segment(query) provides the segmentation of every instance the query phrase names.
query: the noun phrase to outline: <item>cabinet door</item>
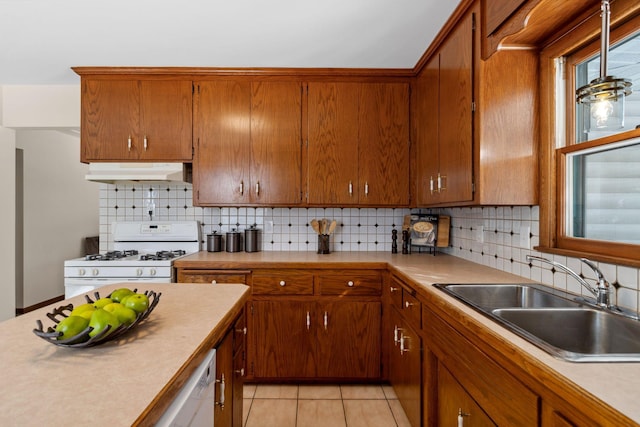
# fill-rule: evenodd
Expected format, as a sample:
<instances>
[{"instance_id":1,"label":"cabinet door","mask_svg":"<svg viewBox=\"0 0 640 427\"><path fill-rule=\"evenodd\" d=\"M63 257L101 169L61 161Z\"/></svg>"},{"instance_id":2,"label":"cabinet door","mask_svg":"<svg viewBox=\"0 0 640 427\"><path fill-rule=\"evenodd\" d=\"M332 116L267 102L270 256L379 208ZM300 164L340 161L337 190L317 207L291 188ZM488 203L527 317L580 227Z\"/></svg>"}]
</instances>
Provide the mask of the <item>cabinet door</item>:
<instances>
[{"instance_id":1,"label":"cabinet door","mask_svg":"<svg viewBox=\"0 0 640 427\"><path fill-rule=\"evenodd\" d=\"M291 205L300 204L302 200L301 156L302 150L302 112L302 85L296 82L252 82L251 87L251 152L250 156L251 166L251 200L252 204L273 205Z\"/></svg>"},{"instance_id":2,"label":"cabinet door","mask_svg":"<svg viewBox=\"0 0 640 427\"><path fill-rule=\"evenodd\" d=\"M216 373L215 396L214 421L215 427L231 427L233 415L233 384L234 380L233 369L233 335L230 331L216 349Z\"/></svg>"},{"instance_id":3,"label":"cabinet door","mask_svg":"<svg viewBox=\"0 0 640 427\"><path fill-rule=\"evenodd\" d=\"M249 82L225 81L208 81L197 83L195 115L196 149L194 161L194 174L193 178L194 196L197 205L241 204L249 203L250 185L249 167L251 152L250 114L251 110L251 88Z\"/></svg>"},{"instance_id":4,"label":"cabinet door","mask_svg":"<svg viewBox=\"0 0 640 427\"><path fill-rule=\"evenodd\" d=\"M355 302L341 301L333 302L319 303L317 319L318 331L318 342L317 377L354 378L380 378L380 340L381 306L380 302Z\"/></svg>"},{"instance_id":5,"label":"cabinet door","mask_svg":"<svg viewBox=\"0 0 640 427\"><path fill-rule=\"evenodd\" d=\"M416 162L416 201L419 206L434 204L439 202L439 193L437 183L439 172L439 126L440 122L439 115L440 88L439 84L440 66L440 57L438 53L427 63L418 77L416 86L417 96L416 114L417 120L416 127L417 131L416 150L417 157Z\"/></svg>"},{"instance_id":6,"label":"cabinet door","mask_svg":"<svg viewBox=\"0 0 640 427\"><path fill-rule=\"evenodd\" d=\"M441 362L438 366L438 425L444 426L449 425L455 425L467 427L491 427L496 425L482 410Z\"/></svg>"},{"instance_id":7,"label":"cabinet door","mask_svg":"<svg viewBox=\"0 0 640 427\"><path fill-rule=\"evenodd\" d=\"M192 82L176 80L166 81L154 80L146 81L142 80L140 84L141 98L141 135L137 136L142 139L142 146L138 140L138 150L140 150L140 159L149 160L190 161L192 157L192 95L193 89Z\"/></svg>"},{"instance_id":8,"label":"cabinet door","mask_svg":"<svg viewBox=\"0 0 640 427\"><path fill-rule=\"evenodd\" d=\"M391 331L392 336L385 338L393 341L393 346L389 346L390 350L389 359L389 380L412 426L419 426L421 421L422 387L421 338L409 324L399 314L393 307L389 312L392 327Z\"/></svg>"},{"instance_id":9,"label":"cabinet door","mask_svg":"<svg viewBox=\"0 0 640 427\"><path fill-rule=\"evenodd\" d=\"M139 82L135 80L97 80L83 79L82 83L81 142L82 161L97 160L134 160L138 158L138 147L142 145L143 141L138 139L138 134L140 127L140 95Z\"/></svg>"},{"instance_id":10,"label":"cabinet door","mask_svg":"<svg viewBox=\"0 0 640 427\"><path fill-rule=\"evenodd\" d=\"M317 320L314 313L315 303L283 300L279 301L252 301L253 311L253 330L252 335L254 339L254 378L264 378L314 377L316 373L316 326Z\"/></svg>"},{"instance_id":11,"label":"cabinet door","mask_svg":"<svg viewBox=\"0 0 640 427\"><path fill-rule=\"evenodd\" d=\"M359 204L379 206L387 205L400 206L409 204L409 86L403 83L368 83L362 85L360 94L359 111Z\"/></svg>"},{"instance_id":12,"label":"cabinet door","mask_svg":"<svg viewBox=\"0 0 640 427\"><path fill-rule=\"evenodd\" d=\"M308 85L308 203L313 204L349 205L357 204L359 187L358 178L358 104L361 84L355 83L318 83Z\"/></svg>"},{"instance_id":13,"label":"cabinet door","mask_svg":"<svg viewBox=\"0 0 640 427\"><path fill-rule=\"evenodd\" d=\"M473 15L467 15L448 37L440 51L440 60L439 133L439 169L443 188L439 197L439 202L454 202L471 201L473 197L472 187L473 157L473 128L472 124L473 118L472 106L473 96Z\"/></svg>"}]
</instances>

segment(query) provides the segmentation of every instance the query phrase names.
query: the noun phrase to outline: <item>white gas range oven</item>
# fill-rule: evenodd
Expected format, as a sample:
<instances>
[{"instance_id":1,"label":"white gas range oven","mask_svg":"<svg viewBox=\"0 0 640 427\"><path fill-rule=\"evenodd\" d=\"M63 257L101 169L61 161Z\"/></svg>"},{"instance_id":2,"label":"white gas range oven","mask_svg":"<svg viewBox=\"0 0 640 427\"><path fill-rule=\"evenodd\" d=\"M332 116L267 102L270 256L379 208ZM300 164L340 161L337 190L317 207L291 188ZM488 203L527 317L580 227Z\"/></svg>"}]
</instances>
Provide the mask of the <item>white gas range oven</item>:
<instances>
[{"instance_id":1,"label":"white gas range oven","mask_svg":"<svg viewBox=\"0 0 640 427\"><path fill-rule=\"evenodd\" d=\"M173 260L199 251L201 246L201 233L198 221L145 221L143 222L116 222L112 224L113 251L97 254L90 254L85 257L64 261L64 272L65 299L81 294L90 292L99 287L109 284L124 282L132 282L132 288L138 282L175 283Z\"/></svg>"}]
</instances>

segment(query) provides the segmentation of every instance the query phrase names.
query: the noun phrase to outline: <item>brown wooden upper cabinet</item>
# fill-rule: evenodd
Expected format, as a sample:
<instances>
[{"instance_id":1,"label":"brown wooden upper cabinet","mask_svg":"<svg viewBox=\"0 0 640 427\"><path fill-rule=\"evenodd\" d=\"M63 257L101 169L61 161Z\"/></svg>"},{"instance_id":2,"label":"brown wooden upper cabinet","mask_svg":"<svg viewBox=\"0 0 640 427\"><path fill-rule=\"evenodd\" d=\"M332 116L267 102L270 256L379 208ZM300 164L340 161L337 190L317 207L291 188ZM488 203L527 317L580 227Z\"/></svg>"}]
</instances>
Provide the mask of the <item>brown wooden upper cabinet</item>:
<instances>
[{"instance_id":1,"label":"brown wooden upper cabinet","mask_svg":"<svg viewBox=\"0 0 640 427\"><path fill-rule=\"evenodd\" d=\"M194 165L194 204L199 206L222 205L296 205L302 202L302 114L302 85L297 82L288 82L232 80L214 80L196 82L195 122L194 127L196 146Z\"/></svg>"},{"instance_id":2,"label":"brown wooden upper cabinet","mask_svg":"<svg viewBox=\"0 0 640 427\"><path fill-rule=\"evenodd\" d=\"M81 138L81 161L192 161L192 81L172 80L131 80L82 78Z\"/></svg>"},{"instance_id":3,"label":"brown wooden upper cabinet","mask_svg":"<svg viewBox=\"0 0 640 427\"><path fill-rule=\"evenodd\" d=\"M416 124L416 150L417 156L415 180L417 206L510 205L535 205L538 197L537 159L538 141L538 105L537 56L535 52L523 50L497 52L486 60L480 59L478 54L482 40L475 24L481 11L477 2L456 24L432 56L427 58L416 79L416 107L413 114Z\"/></svg>"},{"instance_id":4,"label":"brown wooden upper cabinet","mask_svg":"<svg viewBox=\"0 0 640 427\"><path fill-rule=\"evenodd\" d=\"M471 201L473 196L473 98L473 17L469 15L454 28L438 51L428 62L417 79L418 102L417 111L418 117L417 124L418 128L417 163L418 182L416 198L418 205L426 205L451 202Z\"/></svg>"},{"instance_id":5,"label":"brown wooden upper cabinet","mask_svg":"<svg viewBox=\"0 0 640 427\"><path fill-rule=\"evenodd\" d=\"M308 88L308 203L312 205L363 206L409 206L409 85L405 83L316 82L310 82Z\"/></svg>"}]
</instances>

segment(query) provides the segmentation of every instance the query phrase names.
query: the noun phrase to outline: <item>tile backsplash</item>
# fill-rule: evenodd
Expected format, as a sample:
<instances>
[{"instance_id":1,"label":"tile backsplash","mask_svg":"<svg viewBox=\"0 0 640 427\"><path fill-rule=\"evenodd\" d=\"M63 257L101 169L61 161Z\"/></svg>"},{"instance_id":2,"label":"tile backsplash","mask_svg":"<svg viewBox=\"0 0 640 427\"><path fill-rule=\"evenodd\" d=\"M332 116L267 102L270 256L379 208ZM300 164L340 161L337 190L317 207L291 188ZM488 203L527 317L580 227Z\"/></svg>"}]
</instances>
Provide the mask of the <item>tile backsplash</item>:
<instances>
[{"instance_id":1,"label":"tile backsplash","mask_svg":"<svg viewBox=\"0 0 640 427\"><path fill-rule=\"evenodd\" d=\"M391 251L392 229L400 229L405 215L412 211L408 209L358 208L205 208L192 206L192 185L171 183L153 184L100 184L100 251L112 249L110 230L113 221L141 221L149 218L150 209L155 220L197 220L201 222L203 237L215 230L223 233L233 229L242 230L253 225L262 230L262 251L317 251L317 236L308 223L314 218L336 219L338 225L331 239L331 251ZM548 264L530 263L525 258L527 254L542 256L564 264L582 276L591 284L595 284L593 272L576 258L539 253L533 249L539 242L539 214L537 206L493 206L489 207L453 208L421 211L451 215L450 246L441 250L449 254L578 294L590 296L575 280L562 271L554 270ZM614 298L620 306L637 311L639 306L639 269L612 264L598 263L606 278L617 288Z\"/></svg>"}]
</instances>

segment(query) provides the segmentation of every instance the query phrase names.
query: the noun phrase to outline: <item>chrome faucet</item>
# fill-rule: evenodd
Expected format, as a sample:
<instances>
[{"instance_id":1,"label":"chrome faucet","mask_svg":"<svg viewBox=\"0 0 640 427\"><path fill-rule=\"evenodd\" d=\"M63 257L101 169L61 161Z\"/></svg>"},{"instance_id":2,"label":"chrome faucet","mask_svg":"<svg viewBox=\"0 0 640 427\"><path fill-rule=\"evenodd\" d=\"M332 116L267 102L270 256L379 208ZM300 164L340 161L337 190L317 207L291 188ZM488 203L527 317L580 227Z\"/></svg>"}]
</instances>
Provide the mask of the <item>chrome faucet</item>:
<instances>
[{"instance_id":1,"label":"chrome faucet","mask_svg":"<svg viewBox=\"0 0 640 427\"><path fill-rule=\"evenodd\" d=\"M610 285L599 268L591 261L585 258L580 258L580 261L590 267L594 272L597 278L597 287L593 288L580 276L572 270L560 263L542 257L527 255L526 257L527 261L535 260L549 264L564 271L570 275L593 294L596 300L597 305L606 308L616 308L611 305L610 298Z\"/></svg>"}]
</instances>

